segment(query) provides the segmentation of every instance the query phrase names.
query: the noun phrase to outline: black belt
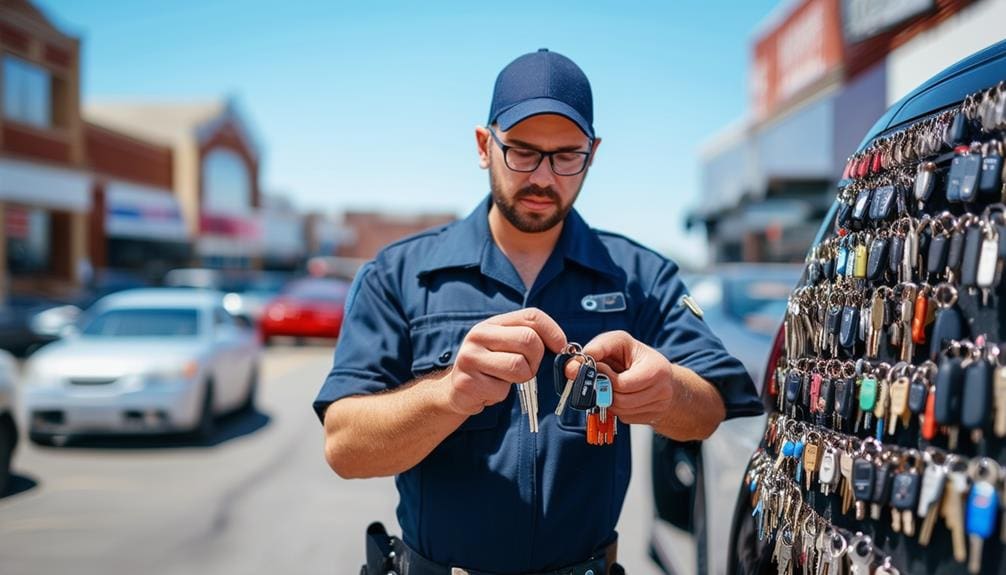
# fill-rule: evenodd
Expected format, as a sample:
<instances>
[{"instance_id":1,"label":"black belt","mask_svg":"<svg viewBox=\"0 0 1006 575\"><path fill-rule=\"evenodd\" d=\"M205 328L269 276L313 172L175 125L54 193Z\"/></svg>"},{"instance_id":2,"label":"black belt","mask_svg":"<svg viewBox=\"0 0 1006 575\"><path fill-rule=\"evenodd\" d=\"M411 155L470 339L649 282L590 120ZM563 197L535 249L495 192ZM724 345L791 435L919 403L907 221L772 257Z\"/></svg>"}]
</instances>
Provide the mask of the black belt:
<instances>
[{"instance_id":1,"label":"black belt","mask_svg":"<svg viewBox=\"0 0 1006 575\"><path fill-rule=\"evenodd\" d=\"M411 549L400 539L392 536L392 544L395 555L394 564L398 575L494 575L491 573L458 567L444 566L431 561ZM614 555L614 544L597 556L583 562L556 570L527 575L607 575L607 554Z\"/></svg>"}]
</instances>

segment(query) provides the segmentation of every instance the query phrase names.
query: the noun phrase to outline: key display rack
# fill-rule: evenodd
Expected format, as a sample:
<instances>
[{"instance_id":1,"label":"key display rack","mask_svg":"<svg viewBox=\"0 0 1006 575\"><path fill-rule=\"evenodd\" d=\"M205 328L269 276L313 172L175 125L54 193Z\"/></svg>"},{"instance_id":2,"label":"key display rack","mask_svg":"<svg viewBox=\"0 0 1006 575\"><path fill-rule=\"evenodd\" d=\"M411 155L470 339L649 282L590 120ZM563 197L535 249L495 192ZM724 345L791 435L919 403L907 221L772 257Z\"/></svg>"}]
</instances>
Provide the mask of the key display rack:
<instances>
[{"instance_id":1,"label":"key display rack","mask_svg":"<svg viewBox=\"0 0 1006 575\"><path fill-rule=\"evenodd\" d=\"M766 573L1004 573L1006 448L1006 354L1003 270L1006 253L1006 185L1003 172L1006 131L1006 84L969 95L961 105L924 118L896 132L881 135L849 160L839 187L832 234L810 251L804 281L789 298L781 352L766 386L772 405L765 434L748 467L740 503L749 511L734 527L734 540L747 537L756 543L740 549L739 562Z\"/></svg>"}]
</instances>

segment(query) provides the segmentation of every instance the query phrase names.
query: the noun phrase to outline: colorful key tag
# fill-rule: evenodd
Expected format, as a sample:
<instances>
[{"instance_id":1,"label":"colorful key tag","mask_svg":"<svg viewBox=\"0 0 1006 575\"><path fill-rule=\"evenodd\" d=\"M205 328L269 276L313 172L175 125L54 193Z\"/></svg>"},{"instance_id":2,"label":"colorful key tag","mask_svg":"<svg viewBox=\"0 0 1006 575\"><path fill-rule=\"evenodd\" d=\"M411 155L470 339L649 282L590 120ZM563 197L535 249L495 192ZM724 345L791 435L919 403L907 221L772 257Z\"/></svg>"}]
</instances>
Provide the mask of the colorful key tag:
<instances>
[{"instance_id":1,"label":"colorful key tag","mask_svg":"<svg viewBox=\"0 0 1006 575\"><path fill-rule=\"evenodd\" d=\"M607 376L599 372L595 380L596 394L596 406L599 408L608 408L612 405L613 397L611 382Z\"/></svg>"}]
</instances>

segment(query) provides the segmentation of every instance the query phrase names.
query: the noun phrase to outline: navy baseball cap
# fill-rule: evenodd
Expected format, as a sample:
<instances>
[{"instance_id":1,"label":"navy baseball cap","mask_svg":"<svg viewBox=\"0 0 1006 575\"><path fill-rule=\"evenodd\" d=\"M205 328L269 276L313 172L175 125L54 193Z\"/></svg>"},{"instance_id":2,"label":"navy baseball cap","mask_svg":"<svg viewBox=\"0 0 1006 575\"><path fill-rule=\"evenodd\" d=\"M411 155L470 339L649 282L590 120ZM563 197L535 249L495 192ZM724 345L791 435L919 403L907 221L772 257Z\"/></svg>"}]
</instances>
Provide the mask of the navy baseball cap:
<instances>
[{"instance_id":1,"label":"navy baseball cap","mask_svg":"<svg viewBox=\"0 0 1006 575\"><path fill-rule=\"evenodd\" d=\"M587 77L577 65L565 56L543 48L535 52L523 55L514 60L501 71L496 80L490 111L488 124L497 123L502 130L508 130L521 121L533 116L545 114L555 114L563 116L574 122L589 138L594 139L592 100L591 88Z\"/></svg>"}]
</instances>

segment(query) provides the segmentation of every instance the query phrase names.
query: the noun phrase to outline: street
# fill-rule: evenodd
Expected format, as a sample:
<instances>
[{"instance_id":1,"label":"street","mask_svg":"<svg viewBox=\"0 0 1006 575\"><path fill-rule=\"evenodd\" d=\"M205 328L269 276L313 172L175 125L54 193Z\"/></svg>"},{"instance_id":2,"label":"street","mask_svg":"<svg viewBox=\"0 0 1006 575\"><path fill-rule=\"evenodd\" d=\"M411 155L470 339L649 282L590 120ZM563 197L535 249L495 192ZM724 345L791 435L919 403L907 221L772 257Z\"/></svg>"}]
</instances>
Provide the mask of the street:
<instances>
[{"instance_id":1,"label":"street","mask_svg":"<svg viewBox=\"0 0 1006 575\"><path fill-rule=\"evenodd\" d=\"M395 533L397 495L392 478L346 481L332 473L322 457L322 431L309 406L331 362L331 345L307 347L273 347L266 350L261 373L257 414L227 417L219 422L216 440L209 446L198 446L179 438L89 439L58 448L34 446L23 437L14 458L14 491L0 500L0 553L4 575L73 573L82 574L142 572L153 574L357 573L363 557L364 530L370 521L379 520ZM632 575L652 575L659 572L645 554L651 511L649 489L649 439L646 429L635 429L633 480L619 524L619 558Z\"/></svg>"}]
</instances>

